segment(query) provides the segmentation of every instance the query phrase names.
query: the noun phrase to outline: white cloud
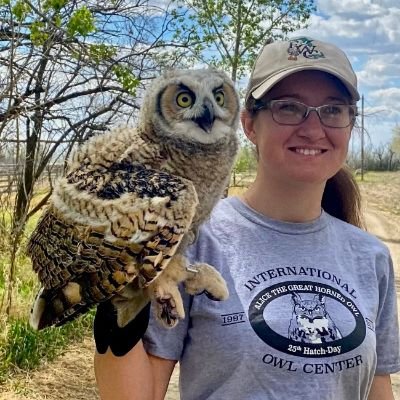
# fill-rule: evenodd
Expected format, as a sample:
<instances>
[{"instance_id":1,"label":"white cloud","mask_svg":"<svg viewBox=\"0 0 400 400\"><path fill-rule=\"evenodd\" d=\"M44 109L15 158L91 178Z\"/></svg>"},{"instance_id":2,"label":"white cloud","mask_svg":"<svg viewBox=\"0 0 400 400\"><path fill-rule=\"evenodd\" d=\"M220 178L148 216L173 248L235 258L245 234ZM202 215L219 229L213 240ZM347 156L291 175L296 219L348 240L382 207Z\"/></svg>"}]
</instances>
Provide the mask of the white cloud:
<instances>
[{"instance_id":1,"label":"white cloud","mask_svg":"<svg viewBox=\"0 0 400 400\"><path fill-rule=\"evenodd\" d=\"M368 0L344 0L340 1L334 0L318 0L318 10L323 13L330 14L334 13L342 16L343 17L360 19L369 18L373 16L381 16L384 12L384 8L382 5L376 4L378 2L372 2Z\"/></svg>"},{"instance_id":2,"label":"white cloud","mask_svg":"<svg viewBox=\"0 0 400 400\"><path fill-rule=\"evenodd\" d=\"M362 70L357 73L361 84L370 87L381 88L385 86L390 86L399 84L400 72L400 53L389 56L387 54L383 55L377 55L371 56L364 65Z\"/></svg>"},{"instance_id":3,"label":"white cloud","mask_svg":"<svg viewBox=\"0 0 400 400\"><path fill-rule=\"evenodd\" d=\"M392 87L390 88L382 89L369 92L369 98L374 101L379 102L380 106L387 112L389 116L398 117L400 118L400 87Z\"/></svg>"},{"instance_id":4,"label":"white cloud","mask_svg":"<svg viewBox=\"0 0 400 400\"><path fill-rule=\"evenodd\" d=\"M395 2L385 2L361 0L320 0L317 1L318 13L311 18L309 28L302 32L318 38L329 40L343 48L345 50L351 46L353 53L358 53L362 55L388 53L388 54L395 53L400 51L398 44L400 40L400 10L398 1L395 8ZM388 3L393 3L391 8Z\"/></svg>"},{"instance_id":5,"label":"white cloud","mask_svg":"<svg viewBox=\"0 0 400 400\"><path fill-rule=\"evenodd\" d=\"M383 119L385 119L388 121L394 118L396 118L395 119L400 117L400 110L396 109L389 105L381 105L377 106L371 107L366 107L364 111L364 114L365 120L372 121L377 124Z\"/></svg>"}]
</instances>

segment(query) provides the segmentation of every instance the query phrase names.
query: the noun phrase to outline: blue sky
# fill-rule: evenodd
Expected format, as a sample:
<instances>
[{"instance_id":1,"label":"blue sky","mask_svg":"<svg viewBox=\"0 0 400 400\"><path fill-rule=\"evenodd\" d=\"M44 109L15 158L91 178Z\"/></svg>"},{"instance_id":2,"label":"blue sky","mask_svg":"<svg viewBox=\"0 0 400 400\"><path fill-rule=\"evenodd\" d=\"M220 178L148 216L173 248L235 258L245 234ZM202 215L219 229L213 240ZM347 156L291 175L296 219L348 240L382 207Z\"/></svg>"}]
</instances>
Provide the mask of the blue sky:
<instances>
[{"instance_id":1,"label":"blue sky","mask_svg":"<svg viewBox=\"0 0 400 400\"><path fill-rule=\"evenodd\" d=\"M364 95L365 115L364 122L366 130L369 136L366 140L376 146L389 142L392 137L392 130L395 125L400 123L400 0L316 0L317 11L311 18L309 28L295 33L289 36L297 36L302 33L314 38L334 43L346 52L358 77L360 93Z\"/></svg>"},{"instance_id":2,"label":"blue sky","mask_svg":"<svg viewBox=\"0 0 400 400\"><path fill-rule=\"evenodd\" d=\"M393 128L400 123L400 0L315 0L317 11L312 15L307 29L296 31L288 36L293 37L304 35L336 44L348 55L358 78L359 92L364 95L364 123L366 134L364 143L375 146L384 145L391 141ZM354 131L352 144L356 150L359 145L359 131ZM240 82L240 87L246 87L247 79L243 78ZM153 4L165 4L167 0L154 0ZM358 104L361 109L361 100Z\"/></svg>"}]
</instances>

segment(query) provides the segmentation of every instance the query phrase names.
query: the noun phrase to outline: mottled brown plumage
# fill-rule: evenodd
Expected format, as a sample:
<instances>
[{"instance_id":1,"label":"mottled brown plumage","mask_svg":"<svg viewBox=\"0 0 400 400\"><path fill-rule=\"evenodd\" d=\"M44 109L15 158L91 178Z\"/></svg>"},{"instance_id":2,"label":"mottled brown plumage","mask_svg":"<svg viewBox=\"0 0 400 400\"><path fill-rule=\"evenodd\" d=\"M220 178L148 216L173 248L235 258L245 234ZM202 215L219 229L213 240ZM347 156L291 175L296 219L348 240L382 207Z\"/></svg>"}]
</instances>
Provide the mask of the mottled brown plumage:
<instances>
[{"instance_id":1,"label":"mottled brown plumage","mask_svg":"<svg viewBox=\"0 0 400 400\"><path fill-rule=\"evenodd\" d=\"M28 243L28 253L42 286L32 310L31 323L37 330L51 325L61 325L85 312L94 305L110 299L117 310L119 326L124 326L152 299L158 318L167 326L174 326L184 314L181 298L177 287L182 280L190 295L205 291L218 300L228 297L225 282L214 268L206 264L189 265L183 254L187 245L194 240L199 226L208 216L225 188L237 149L238 98L232 84L225 74L214 70L184 70L170 72L155 80L144 98L138 128L121 128L93 138L78 148L69 160L67 173L56 185L49 205Z\"/></svg>"}]
</instances>

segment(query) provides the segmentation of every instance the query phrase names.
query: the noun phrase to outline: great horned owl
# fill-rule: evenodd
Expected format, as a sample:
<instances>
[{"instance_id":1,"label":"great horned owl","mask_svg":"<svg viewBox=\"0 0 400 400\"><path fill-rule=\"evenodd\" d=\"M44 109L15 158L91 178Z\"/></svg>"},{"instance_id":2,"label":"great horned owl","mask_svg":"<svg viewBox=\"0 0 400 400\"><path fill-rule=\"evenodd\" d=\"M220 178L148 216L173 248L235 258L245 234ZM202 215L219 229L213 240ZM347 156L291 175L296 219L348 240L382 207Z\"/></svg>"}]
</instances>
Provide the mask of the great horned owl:
<instances>
[{"instance_id":1,"label":"great horned owl","mask_svg":"<svg viewBox=\"0 0 400 400\"><path fill-rule=\"evenodd\" d=\"M207 218L226 187L238 145L236 133L238 123L239 103L237 94L231 81L224 73L212 69L170 71L154 81L144 98L137 128L120 128L90 139L78 148L68 161L66 174L55 187L49 205L28 242L28 254L42 285L32 309L30 323L37 330L52 325L61 325L85 312L94 305L110 299L117 311L118 326L123 327L130 321L152 300L158 319L168 327L174 326L185 315L177 284L184 281L185 290L191 294L205 293L216 299L225 299L229 295L225 282L214 268L206 264L189 265L184 255L185 248L195 239L199 225Z\"/></svg>"}]
</instances>

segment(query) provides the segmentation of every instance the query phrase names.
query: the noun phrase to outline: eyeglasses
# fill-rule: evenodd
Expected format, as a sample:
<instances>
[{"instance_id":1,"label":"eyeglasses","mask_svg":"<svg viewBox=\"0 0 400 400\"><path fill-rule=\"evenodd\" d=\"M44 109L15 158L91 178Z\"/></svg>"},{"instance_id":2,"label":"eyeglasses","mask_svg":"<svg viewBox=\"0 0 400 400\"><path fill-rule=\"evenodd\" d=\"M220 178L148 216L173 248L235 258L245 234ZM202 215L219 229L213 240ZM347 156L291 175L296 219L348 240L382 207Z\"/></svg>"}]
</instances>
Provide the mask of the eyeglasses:
<instances>
[{"instance_id":1,"label":"eyeglasses","mask_svg":"<svg viewBox=\"0 0 400 400\"><path fill-rule=\"evenodd\" d=\"M358 115L356 105L342 104L329 104L316 107L309 106L300 102L289 100L271 100L267 102L257 102L253 110L256 112L262 109L267 109L271 110L273 120L281 125L298 125L305 121L311 111L316 111L322 124L327 127L334 128L344 128L349 126L354 122L357 115Z\"/></svg>"}]
</instances>

